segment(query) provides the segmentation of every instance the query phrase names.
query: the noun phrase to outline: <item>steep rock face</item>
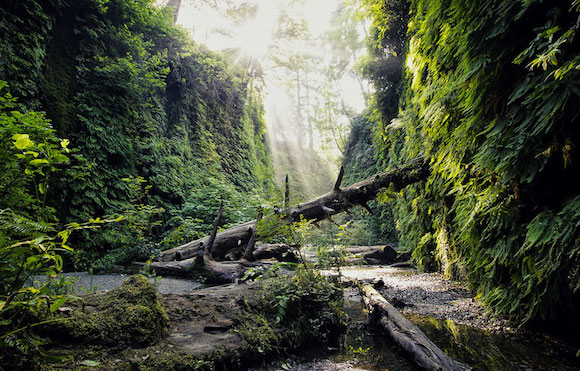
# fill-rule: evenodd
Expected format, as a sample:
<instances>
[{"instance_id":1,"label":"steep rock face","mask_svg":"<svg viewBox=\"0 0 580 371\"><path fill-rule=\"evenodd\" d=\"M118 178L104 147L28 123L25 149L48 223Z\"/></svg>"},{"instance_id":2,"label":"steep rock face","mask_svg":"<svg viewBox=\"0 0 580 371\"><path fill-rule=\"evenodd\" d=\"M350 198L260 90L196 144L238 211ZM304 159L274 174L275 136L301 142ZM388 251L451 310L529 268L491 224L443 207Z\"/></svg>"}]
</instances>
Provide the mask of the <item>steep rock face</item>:
<instances>
[{"instance_id":1,"label":"steep rock face","mask_svg":"<svg viewBox=\"0 0 580 371\"><path fill-rule=\"evenodd\" d=\"M397 165L420 154L426 155L433 171L427 183L408 187L395 202L394 209L402 246L412 249L415 262L424 269L440 269L450 276L466 276L489 307L522 323L534 318L558 318L574 321L580 308L579 261L580 184L577 177L578 151L573 150L580 134L578 123L579 76L577 27L580 11L577 2L523 3L500 0L485 2L436 4L422 0L411 0L409 12L395 2L383 7L380 0L364 0L373 14L371 62L366 68L376 87L377 111L383 116L377 128L377 145L384 167ZM400 55L398 47L407 42L403 64L399 104L390 102L388 97L394 95L400 75L379 67Z\"/></svg>"},{"instance_id":2,"label":"steep rock face","mask_svg":"<svg viewBox=\"0 0 580 371\"><path fill-rule=\"evenodd\" d=\"M377 149L374 145L374 138L377 134L372 131L377 124L368 113L363 113L353 120L348 142L343 160L343 165L345 170L344 179L344 184L350 184L382 171L378 157L378 153ZM386 191L377 197L382 202L372 201L369 204L374 214L369 215L353 214L351 221L361 221L365 223L366 229L372 236L371 244L380 243L389 243L398 242L399 236L395 226L393 214L392 206L384 203L390 192Z\"/></svg>"},{"instance_id":3,"label":"steep rock face","mask_svg":"<svg viewBox=\"0 0 580 371\"><path fill-rule=\"evenodd\" d=\"M57 210L61 221L76 221L126 211L134 205L145 204L165 209L164 224L150 231L153 235L184 224L184 220L196 220L198 225L209 224L214 216L214 204L222 197L232 204L226 211L224 223L236 222L246 217L237 204L249 194L264 194L273 190L271 158L266 140L262 105L259 95L248 87L246 75L224 56L199 48L186 38L185 32L173 25L173 14L170 8L157 9L153 1L112 0L105 3L96 0L64 1L25 0L3 4L0 19L2 50L0 54L0 78L8 81L11 90L27 107L45 111L60 137L70 139L72 148L77 148L85 160L74 164L72 174L52 185L54 198L50 202ZM87 247L103 250L115 247L119 237L109 230L83 242Z\"/></svg>"}]
</instances>

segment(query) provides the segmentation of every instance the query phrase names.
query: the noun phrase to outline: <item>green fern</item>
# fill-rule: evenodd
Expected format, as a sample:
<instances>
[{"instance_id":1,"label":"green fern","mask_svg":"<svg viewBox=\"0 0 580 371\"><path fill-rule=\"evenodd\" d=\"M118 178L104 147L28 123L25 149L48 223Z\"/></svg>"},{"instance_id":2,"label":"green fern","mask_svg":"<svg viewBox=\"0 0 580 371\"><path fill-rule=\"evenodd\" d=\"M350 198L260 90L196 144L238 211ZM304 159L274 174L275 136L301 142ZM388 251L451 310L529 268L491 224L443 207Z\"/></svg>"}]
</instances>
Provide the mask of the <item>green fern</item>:
<instances>
[{"instance_id":1,"label":"green fern","mask_svg":"<svg viewBox=\"0 0 580 371\"><path fill-rule=\"evenodd\" d=\"M409 186L394 204L396 222L400 229L401 244L413 249L414 260L422 266L434 259L439 267L449 272L465 274L484 302L497 313L507 313L517 322L557 315L558 311L573 303L572 297L578 290L578 249L579 233L578 184L573 175L580 158L574 150L578 129L580 82L576 36L580 18L580 4L577 0L555 4L536 1L521 2L502 0L439 3L425 0L412 0L410 4L406 54L400 65L403 71L402 98L386 105L385 93L393 95L393 89L376 92L376 109L382 116L375 141L384 166L397 165L424 153L432 164L432 174L426 185ZM375 0L365 0L374 15L374 27L380 28L370 42L383 44L382 55L371 49L376 58L388 58L389 46L399 44L400 38L384 36L398 21L384 22L393 10L378 7ZM383 88L396 82L396 75L377 73L374 82ZM395 112L400 112L395 124L391 124Z\"/></svg>"}]
</instances>

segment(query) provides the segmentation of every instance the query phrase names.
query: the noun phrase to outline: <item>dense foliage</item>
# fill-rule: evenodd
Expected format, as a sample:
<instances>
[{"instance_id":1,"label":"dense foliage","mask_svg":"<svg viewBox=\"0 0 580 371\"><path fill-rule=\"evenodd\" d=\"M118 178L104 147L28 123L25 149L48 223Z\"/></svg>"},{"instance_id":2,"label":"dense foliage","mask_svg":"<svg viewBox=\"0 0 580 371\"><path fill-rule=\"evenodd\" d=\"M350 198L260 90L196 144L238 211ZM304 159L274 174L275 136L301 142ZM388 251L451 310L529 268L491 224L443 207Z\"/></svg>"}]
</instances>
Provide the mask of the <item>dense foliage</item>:
<instances>
[{"instance_id":1,"label":"dense foliage","mask_svg":"<svg viewBox=\"0 0 580 371\"><path fill-rule=\"evenodd\" d=\"M79 268L106 268L116 264L147 259L159 249L172 247L209 231L222 198L226 206L223 220L226 225L253 217L262 196L274 192L271 161L265 138L265 126L260 97L247 83L246 73L222 55L200 49L187 40L182 31L174 26L171 10L158 8L152 0L109 0L53 1L27 0L2 2L0 9L0 165L0 365L32 367L42 351L42 340L32 330L43 324L59 321L54 315L68 298L60 293L53 280L68 262ZM33 286L32 280L41 275L49 277L45 284ZM108 220L101 216L116 216Z\"/></svg>"},{"instance_id":2,"label":"dense foliage","mask_svg":"<svg viewBox=\"0 0 580 371\"><path fill-rule=\"evenodd\" d=\"M74 240L82 251L74 256L77 266L108 266L136 259L145 259L159 247L172 247L209 230L222 197L225 203L224 224L233 223L254 216L259 199L253 196L273 191L271 162L265 138L265 126L260 98L248 85L245 73L225 57L194 46L174 24L170 9L156 7L153 0L86 0L70 2L25 0L4 2L0 20L2 47L0 54L0 77L8 82L13 93L20 96L23 108L45 110L56 136L68 138L82 156L71 161L71 169L77 169L77 176L55 178L50 186L54 190L45 203L56 210L54 221L67 222L88 220L97 216L122 214L127 216L126 221L101 229L97 234ZM11 192L21 192L27 185L11 186ZM24 127L18 132L32 135Z\"/></svg>"},{"instance_id":3,"label":"dense foliage","mask_svg":"<svg viewBox=\"0 0 580 371\"><path fill-rule=\"evenodd\" d=\"M0 161L0 352L0 367L11 365L27 368L32 367L40 354L38 350L42 340L31 330L37 326L55 321L54 312L70 298L55 291L50 279L43 284L32 285L31 281L40 274L53 278L62 271L63 263L62 252L71 252L68 241L73 231L81 229L92 229L103 224L105 220L95 219L83 224L71 223L59 230L56 224L56 210L47 205L47 201L53 194L52 185L55 179L79 175L78 169L66 168L71 159L78 158L68 147L70 140L58 138L42 112L27 111L17 100L5 91L6 83L0 80Z\"/></svg>"},{"instance_id":4,"label":"dense foliage","mask_svg":"<svg viewBox=\"0 0 580 371\"><path fill-rule=\"evenodd\" d=\"M377 152L374 146L373 129L376 125L371 115L364 113L355 118L352 123L347 147L343 159L344 172L343 185L350 185L369 177L381 171L380 163ZM370 201L368 204L374 214L369 214L363 208L352 210L350 217L351 224L348 229L352 238L348 243L353 244L362 244L371 245L381 243L390 243L397 242L399 238L394 222L392 209L386 194L382 194L378 199L384 202ZM369 233L367 239L359 240L355 232L357 224Z\"/></svg>"},{"instance_id":5,"label":"dense foliage","mask_svg":"<svg viewBox=\"0 0 580 371\"><path fill-rule=\"evenodd\" d=\"M534 318L551 318L578 307L580 272L580 203L576 143L578 139L578 97L580 93L580 62L577 33L580 20L580 3L576 1L457 1L444 3L420 0L412 0L410 6L401 100L398 106L385 99L385 90L376 89L375 100L381 119L376 139L385 166L399 164L423 154L432 165L432 174L426 184L413 186L402 192L394 208L402 244L414 250L414 260L423 268L440 268L450 275L465 275L489 307L522 323ZM380 1L366 0L374 17L372 37L375 60L384 61L399 57L398 47L401 43L400 19L408 14L398 15ZM396 95L393 85L399 74L378 70L370 64L375 86L382 86Z\"/></svg>"}]
</instances>

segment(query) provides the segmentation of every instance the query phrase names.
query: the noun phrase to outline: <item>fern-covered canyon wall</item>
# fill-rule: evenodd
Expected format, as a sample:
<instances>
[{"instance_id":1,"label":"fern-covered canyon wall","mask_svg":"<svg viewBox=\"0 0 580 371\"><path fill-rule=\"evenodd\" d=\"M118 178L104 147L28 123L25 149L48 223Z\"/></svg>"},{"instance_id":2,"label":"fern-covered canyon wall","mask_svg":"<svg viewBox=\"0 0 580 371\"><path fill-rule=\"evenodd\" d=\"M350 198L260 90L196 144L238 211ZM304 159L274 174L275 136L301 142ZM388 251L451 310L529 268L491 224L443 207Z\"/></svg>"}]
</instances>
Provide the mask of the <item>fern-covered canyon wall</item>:
<instances>
[{"instance_id":1,"label":"fern-covered canyon wall","mask_svg":"<svg viewBox=\"0 0 580 371\"><path fill-rule=\"evenodd\" d=\"M580 287L580 204L577 143L579 139L580 56L577 32L580 20L580 3L576 1L463 1L441 2L419 0L389 2L365 0L366 9L373 20L369 35L369 56L362 70L374 84L374 145L382 168L398 165L423 154L433 169L427 184L409 186L390 203L398 230L401 246L411 250L415 262L424 269L440 269L448 275L467 278L485 304L498 313L508 314L520 324L536 318L555 319L579 310Z\"/></svg>"},{"instance_id":2,"label":"fern-covered canyon wall","mask_svg":"<svg viewBox=\"0 0 580 371\"><path fill-rule=\"evenodd\" d=\"M66 173L52 178L47 196L47 206L54 208L50 222L78 222L101 216L123 214L127 218L78 239L80 251L74 256L79 267L97 263L103 266L147 258L155 249L172 247L209 231L222 198L225 204L224 224L231 224L255 217L255 208L265 196L274 194L273 175L260 94L253 89L245 72L224 56L195 46L173 22L173 14L170 8L159 9L151 0L115 0L45 1L27 0L5 2L0 19L0 79L8 83L1 93L19 97L17 105L3 105L3 111L44 111L57 137L70 139L70 148L77 151ZM33 210L21 203L21 210L13 210L31 216ZM15 207L9 198L3 198L0 208ZM31 132L30 139L41 142L41 136ZM7 141L16 133L6 132Z\"/></svg>"}]
</instances>

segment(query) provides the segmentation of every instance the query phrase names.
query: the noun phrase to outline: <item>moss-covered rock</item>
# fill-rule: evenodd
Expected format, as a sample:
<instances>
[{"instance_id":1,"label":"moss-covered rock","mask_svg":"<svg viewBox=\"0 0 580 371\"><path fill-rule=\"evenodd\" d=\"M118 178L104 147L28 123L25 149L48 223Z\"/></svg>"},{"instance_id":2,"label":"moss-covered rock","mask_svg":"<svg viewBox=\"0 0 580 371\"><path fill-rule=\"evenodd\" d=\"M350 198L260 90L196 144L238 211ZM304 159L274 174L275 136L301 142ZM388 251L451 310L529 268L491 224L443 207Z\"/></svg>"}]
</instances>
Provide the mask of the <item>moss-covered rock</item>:
<instances>
[{"instance_id":1,"label":"moss-covered rock","mask_svg":"<svg viewBox=\"0 0 580 371\"><path fill-rule=\"evenodd\" d=\"M134 275L128 279L116 290L84 297L75 304L72 311L67 314L68 318L51 329L51 336L56 336L62 341L80 342L92 344L119 345L146 345L154 343L166 336L168 324L168 319L158 300L156 290L144 275Z\"/></svg>"},{"instance_id":2,"label":"moss-covered rock","mask_svg":"<svg viewBox=\"0 0 580 371\"><path fill-rule=\"evenodd\" d=\"M56 334L70 344L51 344L49 355L63 359L58 363L42 365L45 370L75 370L85 367L87 360L98 362L98 369L133 370L191 370L242 369L272 357L323 342L332 342L345 321L340 306L342 292L338 286L310 269L300 269L292 274L279 272L259 281L246 284L233 284L200 289L188 294L175 294L159 295L159 303L154 290L143 276L133 276L116 291L84 297L69 311L67 323L53 327L52 336ZM156 342L165 332L168 321L171 329L167 337ZM139 312L147 307L148 312Z\"/></svg>"}]
</instances>

